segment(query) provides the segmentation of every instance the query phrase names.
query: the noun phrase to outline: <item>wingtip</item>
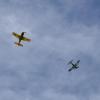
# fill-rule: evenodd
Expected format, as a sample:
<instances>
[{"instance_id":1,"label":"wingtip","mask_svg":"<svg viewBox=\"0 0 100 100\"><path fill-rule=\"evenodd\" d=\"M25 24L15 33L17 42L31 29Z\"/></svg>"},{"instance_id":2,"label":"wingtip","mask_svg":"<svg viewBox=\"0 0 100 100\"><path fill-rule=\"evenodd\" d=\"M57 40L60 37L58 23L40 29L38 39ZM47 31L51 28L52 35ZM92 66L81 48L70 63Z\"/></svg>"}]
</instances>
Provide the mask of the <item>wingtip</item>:
<instances>
[{"instance_id":1,"label":"wingtip","mask_svg":"<svg viewBox=\"0 0 100 100\"><path fill-rule=\"evenodd\" d=\"M70 72L72 70L70 69L67 71Z\"/></svg>"},{"instance_id":2,"label":"wingtip","mask_svg":"<svg viewBox=\"0 0 100 100\"><path fill-rule=\"evenodd\" d=\"M15 35L15 32L12 32L12 35Z\"/></svg>"},{"instance_id":3,"label":"wingtip","mask_svg":"<svg viewBox=\"0 0 100 100\"><path fill-rule=\"evenodd\" d=\"M14 34L14 32L11 33Z\"/></svg>"},{"instance_id":4,"label":"wingtip","mask_svg":"<svg viewBox=\"0 0 100 100\"><path fill-rule=\"evenodd\" d=\"M29 39L29 43L30 42L33 40Z\"/></svg>"}]
</instances>

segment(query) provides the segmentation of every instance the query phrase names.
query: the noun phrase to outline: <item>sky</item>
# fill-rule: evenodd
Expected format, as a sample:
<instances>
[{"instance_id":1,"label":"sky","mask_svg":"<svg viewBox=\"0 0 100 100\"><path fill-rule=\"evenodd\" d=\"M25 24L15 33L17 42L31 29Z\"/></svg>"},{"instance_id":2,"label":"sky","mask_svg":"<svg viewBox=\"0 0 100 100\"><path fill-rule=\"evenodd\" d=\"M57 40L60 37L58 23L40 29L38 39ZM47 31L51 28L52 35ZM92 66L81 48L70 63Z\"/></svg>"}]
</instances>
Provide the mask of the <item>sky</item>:
<instances>
[{"instance_id":1,"label":"sky","mask_svg":"<svg viewBox=\"0 0 100 100\"><path fill-rule=\"evenodd\" d=\"M100 80L100 50L99 46L100 28L100 0L23 0L0 0L0 100L100 100L100 84L99 86ZM33 40L30 43L22 42L24 46L22 47L16 47L14 42L19 40L12 36L12 32L16 32L20 34L22 31L27 32L25 36ZM75 62L80 59L80 68L71 72L68 72L69 67L67 64L72 58Z\"/></svg>"}]
</instances>

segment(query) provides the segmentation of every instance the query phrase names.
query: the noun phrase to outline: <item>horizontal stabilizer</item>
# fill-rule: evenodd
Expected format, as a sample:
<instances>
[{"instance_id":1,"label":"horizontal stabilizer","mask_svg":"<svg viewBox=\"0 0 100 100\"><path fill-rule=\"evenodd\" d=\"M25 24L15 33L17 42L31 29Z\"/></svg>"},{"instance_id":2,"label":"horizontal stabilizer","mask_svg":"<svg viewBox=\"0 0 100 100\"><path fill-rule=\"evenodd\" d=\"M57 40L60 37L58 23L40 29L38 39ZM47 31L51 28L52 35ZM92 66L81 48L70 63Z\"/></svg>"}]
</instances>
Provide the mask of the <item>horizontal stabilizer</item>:
<instances>
[{"instance_id":1,"label":"horizontal stabilizer","mask_svg":"<svg viewBox=\"0 0 100 100\"><path fill-rule=\"evenodd\" d=\"M17 42L14 43L18 46L22 46L24 45Z\"/></svg>"},{"instance_id":2,"label":"horizontal stabilizer","mask_svg":"<svg viewBox=\"0 0 100 100\"><path fill-rule=\"evenodd\" d=\"M73 60L72 60L68 62L68 66L70 64L72 64Z\"/></svg>"}]
</instances>

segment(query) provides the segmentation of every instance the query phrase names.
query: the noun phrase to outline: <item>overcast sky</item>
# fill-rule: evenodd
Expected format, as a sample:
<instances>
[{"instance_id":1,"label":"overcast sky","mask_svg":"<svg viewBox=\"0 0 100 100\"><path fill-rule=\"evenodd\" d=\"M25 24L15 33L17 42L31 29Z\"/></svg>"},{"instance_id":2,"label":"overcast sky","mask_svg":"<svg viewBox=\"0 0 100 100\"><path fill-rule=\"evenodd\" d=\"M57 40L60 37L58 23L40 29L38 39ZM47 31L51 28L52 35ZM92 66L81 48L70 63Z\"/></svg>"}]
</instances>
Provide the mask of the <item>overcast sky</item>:
<instances>
[{"instance_id":1,"label":"overcast sky","mask_svg":"<svg viewBox=\"0 0 100 100\"><path fill-rule=\"evenodd\" d=\"M0 100L100 100L100 50L99 46L100 38L100 0L0 0ZM29 43L23 42L24 47L16 47L14 42L19 40L12 36L12 32L22 33L22 31L27 32L25 36L33 40ZM75 62L80 59L80 68L71 72L68 72L69 67L67 64L72 58Z\"/></svg>"}]
</instances>

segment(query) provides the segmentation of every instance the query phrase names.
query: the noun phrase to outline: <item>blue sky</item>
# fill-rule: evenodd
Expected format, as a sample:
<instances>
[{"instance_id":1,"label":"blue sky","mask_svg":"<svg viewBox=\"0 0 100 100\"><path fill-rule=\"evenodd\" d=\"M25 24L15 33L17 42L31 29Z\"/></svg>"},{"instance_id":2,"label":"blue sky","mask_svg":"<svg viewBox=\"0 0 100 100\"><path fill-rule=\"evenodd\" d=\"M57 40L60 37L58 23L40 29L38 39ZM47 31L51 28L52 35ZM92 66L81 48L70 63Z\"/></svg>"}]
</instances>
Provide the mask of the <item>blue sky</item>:
<instances>
[{"instance_id":1,"label":"blue sky","mask_svg":"<svg viewBox=\"0 0 100 100\"><path fill-rule=\"evenodd\" d=\"M99 45L100 39L99 41L100 33L99 35L100 29L100 19L99 21L100 15L100 0L24 0L24 2L21 0L0 0L0 60L0 100L100 100L100 84L99 86L100 80L99 76L100 70L100 52ZM32 42L28 43L23 43L25 47L15 47L14 42L18 40L11 35L12 31L19 33L26 31L26 36L32 39ZM70 74L68 71L69 67L66 63L72 59L76 60L80 59L81 60L79 69L71 72Z\"/></svg>"}]
</instances>

